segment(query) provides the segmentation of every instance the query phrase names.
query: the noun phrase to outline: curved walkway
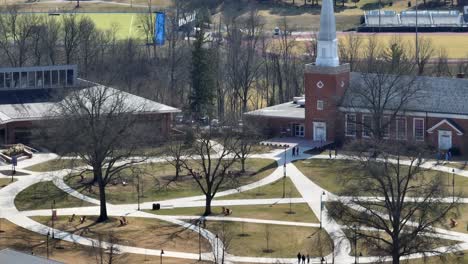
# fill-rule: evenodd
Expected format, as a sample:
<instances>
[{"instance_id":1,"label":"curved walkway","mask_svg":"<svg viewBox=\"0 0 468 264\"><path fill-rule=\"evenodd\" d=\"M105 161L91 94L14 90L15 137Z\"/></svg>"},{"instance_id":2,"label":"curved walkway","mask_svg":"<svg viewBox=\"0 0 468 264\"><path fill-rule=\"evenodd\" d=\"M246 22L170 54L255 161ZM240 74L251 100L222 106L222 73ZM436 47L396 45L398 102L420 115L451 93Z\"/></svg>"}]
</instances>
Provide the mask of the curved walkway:
<instances>
[{"instance_id":1,"label":"curved walkway","mask_svg":"<svg viewBox=\"0 0 468 264\"><path fill-rule=\"evenodd\" d=\"M237 189L228 190L218 193L217 197L234 194L270 184L283 177L283 166L286 162L287 174L303 198L285 199L253 199L231 200L213 200L213 206L255 205L266 204L299 203L307 203L317 218L322 219L322 226L329 234L335 245L335 252L325 258L331 263L333 257L336 263L353 263L354 257L350 256L351 246L343 231L345 227L341 226L332 219L328 218L326 208L321 208L321 197L324 192L326 199L334 200L348 197L339 197L323 189L309 179L291 163L291 152L289 148L285 157L285 150L279 150L264 154L252 155L251 158L267 158L277 160L278 168L269 175L259 181L245 185ZM53 231L56 238L89 246L97 246L99 241L48 227L32 220L29 216L50 216L50 210L36 210L19 212L14 204L14 199L19 192L36 183L43 181L52 181L58 188L79 199L98 205L98 200L84 195L73 189L64 182L63 177L69 174L69 170L41 173L30 172L23 169L36 163L40 163L58 157L53 154L46 154L20 164L21 171L32 174L28 176L14 176L18 180L0 190L0 216L5 218L17 225L38 233L46 235L48 231ZM108 215L113 216L123 216L152 218L170 222L198 232L198 227L183 220L193 220L200 218L197 216L181 216L157 215L136 210L137 204L116 205L108 204ZM296 226L319 227L319 223L307 223L247 218L209 216L205 218L212 221L229 221ZM161 201L162 208L191 207L199 207L204 206L204 196L194 196ZM296 258L276 258L244 257L227 254L226 259L230 262L271 263L296 263ZM468 250L468 234L450 231L442 229L436 229L441 237L462 242L457 250ZM98 206L57 209L59 215L69 215L73 214L86 215L96 215L100 211ZM222 252L223 248L222 242L206 229L200 228L201 235L207 239L215 252ZM152 255L159 255L159 250L117 245L121 252ZM457 174L468 178L468 171L433 164L433 162L429 161L424 166L425 168L448 172L453 172ZM164 256L189 259L198 259L198 254L170 251L166 251ZM322 159L328 159L328 155L320 155L312 156L302 153L296 159L305 159L309 158ZM377 260L373 257L360 257L360 263L371 263ZM203 259L214 261L214 255L211 251L203 254ZM140 205L142 209L150 209L153 202L147 202ZM145 162L156 162L167 161L162 158L152 158ZM339 155L336 159L353 159L349 156ZM320 263L320 258L313 258L311 263ZM417 253L407 258L421 258ZM104 243L101 247L109 247L109 243ZM0 169L9 169L9 166L1 166ZM9 177L0 174L0 178Z\"/></svg>"}]
</instances>

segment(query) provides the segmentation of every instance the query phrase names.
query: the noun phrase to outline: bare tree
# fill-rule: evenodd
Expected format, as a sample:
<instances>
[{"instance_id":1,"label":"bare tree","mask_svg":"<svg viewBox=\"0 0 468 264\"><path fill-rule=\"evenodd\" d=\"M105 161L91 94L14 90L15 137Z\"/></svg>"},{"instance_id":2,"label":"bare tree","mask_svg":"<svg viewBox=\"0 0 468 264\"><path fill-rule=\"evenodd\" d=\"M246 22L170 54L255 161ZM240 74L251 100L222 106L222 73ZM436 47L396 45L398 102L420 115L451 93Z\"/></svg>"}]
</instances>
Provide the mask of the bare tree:
<instances>
[{"instance_id":1,"label":"bare tree","mask_svg":"<svg viewBox=\"0 0 468 264\"><path fill-rule=\"evenodd\" d=\"M245 162L252 152L252 148L258 143L259 139L259 135L250 125L243 128L240 128L236 134L236 136L238 139L238 143L235 149L234 148L235 154L240 162L241 166L241 173L245 172Z\"/></svg>"},{"instance_id":2,"label":"bare tree","mask_svg":"<svg viewBox=\"0 0 468 264\"><path fill-rule=\"evenodd\" d=\"M234 20L228 32L228 66L227 73L228 81L234 93L235 97L240 99L241 103L242 113L247 111L248 102L251 96L250 92L253 87L253 83L256 79L259 70L261 66L261 62L257 55L257 49L259 44L259 38L263 30L263 26L260 20L258 13L255 9L251 8L245 21L241 22Z\"/></svg>"},{"instance_id":3,"label":"bare tree","mask_svg":"<svg viewBox=\"0 0 468 264\"><path fill-rule=\"evenodd\" d=\"M174 179L175 181L179 180L179 176L182 169L183 163L184 158L185 160L185 155L189 147L184 141L171 137L170 142L167 146L165 151L168 155L166 159L168 163L175 167L176 173Z\"/></svg>"},{"instance_id":4,"label":"bare tree","mask_svg":"<svg viewBox=\"0 0 468 264\"><path fill-rule=\"evenodd\" d=\"M427 150L425 146L403 142L389 142L385 144L372 144L372 148L379 148L378 151L368 152L369 145L364 143L355 143L348 147L360 153L356 159L356 167L354 171L359 173L354 174L347 180L345 198L340 198L338 202L331 204L328 210L332 218L338 218L355 231L358 236L377 248L382 255L390 255L394 264L400 263L400 257L415 253L425 254L436 251L438 238L435 230L435 226L446 226L449 213L456 208L457 199L443 199L450 196L448 189L442 182L442 177L424 177L423 158ZM365 231L359 227L372 228L377 232ZM376 234L382 231L386 236ZM404 158L406 163L402 162Z\"/></svg>"},{"instance_id":5,"label":"bare tree","mask_svg":"<svg viewBox=\"0 0 468 264\"><path fill-rule=\"evenodd\" d=\"M112 179L122 171L143 160L143 158L131 158L139 145L146 143L154 132L146 133L150 122L147 125L137 122L139 117L146 109L144 104L136 104L129 99L130 94L102 86L95 86L69 92L52 111L57 121L53 122L53 126L49 131L57 143L58 150L80 157L85 164L92 168L93 180L91 184L97 183L99 188L100 210L100 215L97 221L102 222L108 219L107 213L105 188Z\"/></svg>"},{"instance_id":6,"label":"bare tree","mask_svg":"<svg viewBox=\"0 0 468 264\"><path fill-rule=\"evenodd\" d=\"M434 75L438 77L447 76L452 76L448 63L448 55L446 50L442 48L439 51L438 57L437 57L435 65L434 64L433 75Z\"/></svg>"},{"instance_id":7,"label":"bare tree","mask_svg":"<svg viewBox=\"0 0 468 264\"><path fill-rule=\"evenodd\" d=\"M358 34L352 33L348 33L345 37L344 39L340 39L339 44L339 49L340 59L342 62L346 62L350 64L350 71L352 72L356 70L356 67L357 61L360 57L362 43L362 39L361 38Z\"/></svg>"},{"instance_id":8,"label":"bare tree","mask_svg":"<svg viewBox=\"0 0 468 264\"><path fill-rule=\"evenodd\" d=\"M44 23L45 30L41 36L44 47L45 48L49 64L55 65L57 61L57 56L60 37L61 25L55 17L46 17Z\"/></svg>"},{"instance_id":9,"label":"bare tree","mask_svg":"<svg viewBox=\"0 0 468 264\"><path fill-rule=\"evenodd\" d=\"M40 24L40 17L37 15L19 15L17 6L11 6L7 8L7 13L0 16L0 48L6 56L9 62L10 66L17 67L23 66L27 61L32 39L36 26Z\"/></svg>"},{"instance_id":10,"label":"bare tree","mask_svg":"<svg viewBox=\"0 0 468 264\"><path fill-rule=\"evenodd\" d=\"M390 46L379 53L379 55L374 53L380 49L371 42L371 46L367 48L367 55L385 58L375 62L373 58L365 58L364 61L368 61L371 68L359 74L358 78L349 87L345 98L344 105L348 106L351 111L359 111L364 108L369 109L371 120L366 122L366 120L346 120L349 122L354 122L363 126L365 130L369 131L368 136L378 139L386 138L389 125L400 115L402 115L410 104L416 102L424 97L419 92L421 89L421 84L416 82L416 76L407 74L412 72L414 65L410 58L406 56L406 52L404 48L395 42L390 44Z\"/></svg>"},{"instance_id":11,"label":"bare tree","mask_svg":"<svg viewBox=\"0 0 468 264\"><path fill-rule=\"evenodd\" d=\"M417 49L418 54L416 54L416 60L418 71L418 75L422 75L427 64L432 57L434 53L433 45L431 39L422 37L421 36L418 40L418 51Z\"/></svg>"},{"instance_id":12,"label":"bare tree","mask_svg":"<svg viewBox=\"0 0 468 264\"><path fill-rule=\"evenodd\" d=\"M235 181L234 175L228 171L237 160L234 150L238 143L236 138L231 136L230 131L225 131L220 139L216 139L220 142L215 142L213 135L209 132L198 131L196 135L196 139L191 150L188 154L190 158L183 161L183 168L187 170L205 196L206 202L204 216L211 215L211 204L212 200L220 189L225 188Z\"/></svg>"},{"instance_id":13,"label":"bare tree","mask_svg":"<svg viewBox=\"0 0 468 264\"><path fill-rule=\"evenodd\" d=\"M79 28L79 22L76 15L71 14L62 16L62 33L63 45L65 56L65 64L71 64L74 58L74 53L76 55L79 44L79 37L80 33Z\"/></svg>"}]
</instances>

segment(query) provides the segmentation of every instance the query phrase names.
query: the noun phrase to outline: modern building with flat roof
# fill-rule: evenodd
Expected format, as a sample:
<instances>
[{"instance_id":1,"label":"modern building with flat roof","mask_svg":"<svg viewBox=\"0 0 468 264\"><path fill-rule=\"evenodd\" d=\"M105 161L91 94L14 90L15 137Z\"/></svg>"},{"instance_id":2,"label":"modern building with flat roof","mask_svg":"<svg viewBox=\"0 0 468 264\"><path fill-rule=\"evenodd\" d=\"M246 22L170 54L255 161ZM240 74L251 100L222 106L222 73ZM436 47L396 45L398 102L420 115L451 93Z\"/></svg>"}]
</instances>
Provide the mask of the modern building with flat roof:
<instances>
[{"instance_id":1,"label":"modern building with flat roof","mask_svg":"<svg viewBox=\"0 0 468 264\"><path fill-rule=\"evenodd\" d=\"M77 65L61 65L59 66L23 67L19 68L0 68L0 143L6 144L23 143L27 144L31 141L32 130L36 128L43 122L53 118L51 111L57 103L66 98L67 94L72 91L91 89L106 89L106 92L123 95L124 103L130 106L145 106L144 111L138 113L145 122L153 122L157 130L153 132L163 137L168 135L172 125L172 114L180 112L180 110L133 94L77 78Z\"/></svg>"}]
</instances>

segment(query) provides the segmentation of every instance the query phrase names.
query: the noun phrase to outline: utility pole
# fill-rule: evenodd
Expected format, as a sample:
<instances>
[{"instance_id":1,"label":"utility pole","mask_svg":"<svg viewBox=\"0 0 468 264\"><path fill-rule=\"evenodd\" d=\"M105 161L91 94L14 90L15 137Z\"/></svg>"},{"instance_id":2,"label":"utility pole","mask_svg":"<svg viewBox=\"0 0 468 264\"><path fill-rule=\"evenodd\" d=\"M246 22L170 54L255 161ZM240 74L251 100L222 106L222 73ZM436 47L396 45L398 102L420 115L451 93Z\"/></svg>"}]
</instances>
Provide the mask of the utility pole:
<instances>
[{"instance_id":1,"label":"utility pole","mask_svg":"<svg viewBox=\"0 0 468 264\"><path fill-rule=\"evenodd\" d=\"M415 35L416 37L415 42L416 48L415 46L416 55L415 53L416 62L419 63L419 53L418 36L418 4L417 0L415 0L416 19L415 24L416 24L415 29Z\"/></svg>"}]
</instances>

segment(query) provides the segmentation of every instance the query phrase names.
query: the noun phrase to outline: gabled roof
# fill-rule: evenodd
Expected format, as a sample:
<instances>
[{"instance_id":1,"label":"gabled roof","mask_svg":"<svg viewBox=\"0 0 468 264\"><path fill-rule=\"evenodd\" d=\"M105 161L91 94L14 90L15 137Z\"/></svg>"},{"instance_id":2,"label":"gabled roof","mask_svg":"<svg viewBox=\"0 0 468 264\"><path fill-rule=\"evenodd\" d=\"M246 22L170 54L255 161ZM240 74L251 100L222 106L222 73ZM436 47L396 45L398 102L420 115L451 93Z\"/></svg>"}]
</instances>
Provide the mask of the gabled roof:
<instances>
[{"instance_id":1,"label":"gabled roof","mask_svg":"<svg viewBox=\"0 0 468 264\"><path fill-rule=\"evenodd\" d=\"M301 119L304 120L305 118L305 108L291 102L289 102L272 106L256 110L245 113L245 115L250 116L268 117L277 118Z\"/></svg>"},{"instance_id":2,"label":"gabled roof","mask_svg":"<svg viewBox=\"0 0 468 264\"><path fill-rule=\"evenodd\" d=\"M9 264L63 264L63 262L60 262L45 258L24 253L7 248L6 249L0 250L0 263Z\"/></svg>"},{"instance_id":3,"label":"gabled roof","mask_svg":"<svg viewBox=\"0 0 468 264\"><path fill-rule=\"evenodd\" d=\"M458 127L458 125L456 125L456 123L448 119L443 119L438 123L433 126L426 131L429 133L433 133L435 129L436 129L442 125L445 124L451 127L457 134L458 135L462 135L464 134L461 128Z\"/></svg>"},{"instance_id":4,"label":"gabled roof","mask_svg":"<svg viewBox=\"0 0 468 264\"><path fill-rule=\"evenodd\" d=\"M418 76L414 78L414 83L417 87L417 92L414 97L405 108L405 111L424 112L446 114L455 114L468 115L468 79L439 77ZM360 96L353 92L353 89L365 86L364 81L364 74L356 72L351 72L350 86L347 90L340 106L352 108L367 108L366 102L364 102ZM390 107L397 105L398 98L394 98L395 102L390 102L388 110L394 110ZM414 77L402 77L403 81L408 80Z\"/></svg>"},{"instance_id":5,"label":"gabled roof","mask_svg":"<svg viewBox=\"0 0 468 264\"><path fill-rule=\"evenodd\" d=\"M24 90L12 91L0 91L0 124L18 121L30 121L51 118L51 111L56 103L64 99L72 91L83 92L88 89L106 89L106 93L123 95L124 101L126 105L138 107L137 109L144 113L152 113L156 114L167 113L177 113L181 110L145 98L112 88L100 85L85 88L45 89Z\"/></svg>"}]
</instances>

